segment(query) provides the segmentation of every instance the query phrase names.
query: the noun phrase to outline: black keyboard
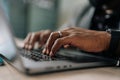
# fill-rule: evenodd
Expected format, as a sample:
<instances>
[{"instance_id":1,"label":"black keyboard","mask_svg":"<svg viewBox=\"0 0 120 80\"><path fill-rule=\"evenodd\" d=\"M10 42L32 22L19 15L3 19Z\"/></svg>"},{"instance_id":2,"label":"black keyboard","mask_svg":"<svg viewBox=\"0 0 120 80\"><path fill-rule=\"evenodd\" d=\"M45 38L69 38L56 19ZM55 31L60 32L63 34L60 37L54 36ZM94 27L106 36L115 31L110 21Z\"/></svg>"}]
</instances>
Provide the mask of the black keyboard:
<instances>
[{"instance_id":1,"label":"black keyboard","mask_svg":"<svg viewBox=\"0 0 120 80\"><path fill-rule=\"evenodd\" d=\"M41 49L35 50L30 50L20 49L20 54L25 57L29 59L31 59L35 61L51 61L62 60L66 60L66 58L62 56L57 56L51 57L47 55L43 54Z\"/></svg>"},{"instance_id":2,"label":"black keyboard","mask_svg":"<svg viewBox=\"0 0 120 80\"><path fill-rule=\"evenodd\" d=\"M29 59L36 61L54 61L67 60L77 62L85 62L83 63L88 62L96 62L101 61L99 62L104 61L102 62L108 61L108 59L100 57L98 57L91 55L86 54L78 51L72 50L65 50L65 49L60 51L57 53L56 53L54 57L51 57L42 53L42 49L34 50L30 50L20 49L20 51L21 55Z\"/></svg>"}]
</instances>

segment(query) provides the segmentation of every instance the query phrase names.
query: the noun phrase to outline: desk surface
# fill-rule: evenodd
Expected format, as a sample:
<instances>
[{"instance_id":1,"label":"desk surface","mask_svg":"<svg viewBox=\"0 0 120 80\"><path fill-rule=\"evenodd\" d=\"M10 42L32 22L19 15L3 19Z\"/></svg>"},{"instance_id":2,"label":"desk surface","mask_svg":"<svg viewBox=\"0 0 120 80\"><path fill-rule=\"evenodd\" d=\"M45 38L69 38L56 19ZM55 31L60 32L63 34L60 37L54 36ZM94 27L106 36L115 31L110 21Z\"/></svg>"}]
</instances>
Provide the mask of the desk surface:
<instances>
[{"instance_id":1,"label":"desk surface","mask_svg":"<svg viewBox=\"0 0 120 80\"><path fill-rule=\"evenodd\" d=\"M59 72L46 74L40 75L30 76L23 74L19 72L8 64L6 62L5 66L1 66L0 69L0 80L120 80L120 68L112 67L97 68L91 69L85 69L77 70L69 71ZM18 43L20 43L19 41Z\"/></svg>"},{"instance_id":2,"label":"desk surface","mask_svg":"<svg viewBox=\"0 0 120 80\"><path fill-rule=\"evenodd\" d=\"M6 65L1 67L0 68L0 80L120 80L120 68L110 67L102 68L86 69L77 70L67 71L61 72L51 73L39 75L31 76L23 74L19 72L15 69L6 63Z\"/></svg>"}]
</instances>

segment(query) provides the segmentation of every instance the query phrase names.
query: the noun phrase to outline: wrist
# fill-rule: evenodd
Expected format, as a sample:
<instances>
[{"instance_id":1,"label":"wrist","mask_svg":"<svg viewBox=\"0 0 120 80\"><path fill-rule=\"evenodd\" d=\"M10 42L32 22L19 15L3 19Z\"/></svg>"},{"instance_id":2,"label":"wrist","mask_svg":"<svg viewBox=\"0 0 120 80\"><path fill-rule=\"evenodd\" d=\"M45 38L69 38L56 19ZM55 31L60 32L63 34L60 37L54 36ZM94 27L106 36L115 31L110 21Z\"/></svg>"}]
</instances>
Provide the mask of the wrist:
<instances>
[{"instance_id":1,"label":"wrist","mask_svg":"<svg viewBox=\"0 0 120 80\"><path fill-rule=\"evenodd\" d=\"M104 50L108 50L109 48L112 36L110 33L106 32L105 31L106 35L106 49Z\"/></svg>"}]
</instances>

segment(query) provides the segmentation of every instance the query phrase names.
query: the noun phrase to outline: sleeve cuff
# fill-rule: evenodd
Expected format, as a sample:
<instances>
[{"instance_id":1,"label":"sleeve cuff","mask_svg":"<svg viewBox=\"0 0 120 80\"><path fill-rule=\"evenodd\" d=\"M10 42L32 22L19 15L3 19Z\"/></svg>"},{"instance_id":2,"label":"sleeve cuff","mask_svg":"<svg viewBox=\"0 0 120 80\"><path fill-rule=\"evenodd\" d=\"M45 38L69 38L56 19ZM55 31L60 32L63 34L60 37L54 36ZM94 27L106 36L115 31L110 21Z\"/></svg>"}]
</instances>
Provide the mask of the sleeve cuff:
<instances>
[{"instance_id":1,"label":"sleeve cuff","mask_svg":"<svg viewBox=\"0 0 120 80\"><path fill-rule=\"evenodd\" d=\"M120 30L116 30L108 29L107 32L111 34L111 38L110 45L108 51L109 54L112 58L114 56L118 47L118 44L120 40Z\"/></svg>"}]
</instances>

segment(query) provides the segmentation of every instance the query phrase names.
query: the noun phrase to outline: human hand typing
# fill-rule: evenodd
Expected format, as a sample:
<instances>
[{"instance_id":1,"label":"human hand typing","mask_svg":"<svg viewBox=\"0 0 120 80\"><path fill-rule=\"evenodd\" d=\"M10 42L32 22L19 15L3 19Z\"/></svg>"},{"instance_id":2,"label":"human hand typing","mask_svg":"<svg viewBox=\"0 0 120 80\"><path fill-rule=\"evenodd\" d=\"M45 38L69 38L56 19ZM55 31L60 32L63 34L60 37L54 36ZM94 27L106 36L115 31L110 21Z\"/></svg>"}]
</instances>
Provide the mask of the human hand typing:
<instances>
[{"instance_id":1,"label":"human hand typing","mask_svg":"<svg viewBox=\"0 0 120 80\"><path fill-rule=\"evenodd\" d=\"M91 52L100 52L108 49L110 43L111 35L108 33L104 31L98 31L90 30L74 27L75 28L70 28L59 31L53 32L46 30L48 31L42 31L33 33L28 35L25 40L24 47L26 49L32 49L35 43L35 42L39 42L39 46L41 46L45 45L44 50L43 48L43 53L47 54L51 56L55 56L54 55L62 46L66 47L64 46L71 46L76 47L84 51Z\"/></svg>"},{"instance_id":2,"label":"human hand typing","mask_svg":"<svg viewBox=\"0 0 120 80\"><path fill-rule=\"evenodd\" d=\"M55 56L54 55L57 51L59 49L63 46L67 45L69 46L73 46L78 48L84 51L91 52L100 52L105 50L108 49L111 37L112 36L108 33L104 31L97 31L84 29L78 28L67 28L69 29L62 30L59 32L52 32L49 37L47 41L46 45L43 51L43 53L45 53L51 56Z\"/></svg>"}]
</instances>

